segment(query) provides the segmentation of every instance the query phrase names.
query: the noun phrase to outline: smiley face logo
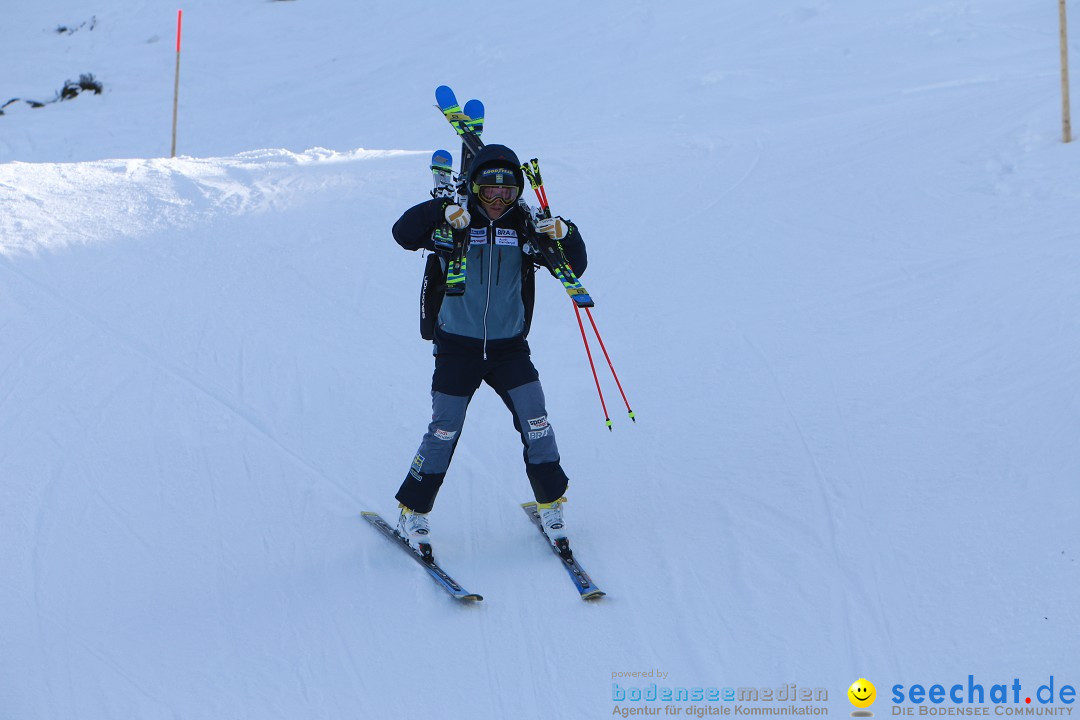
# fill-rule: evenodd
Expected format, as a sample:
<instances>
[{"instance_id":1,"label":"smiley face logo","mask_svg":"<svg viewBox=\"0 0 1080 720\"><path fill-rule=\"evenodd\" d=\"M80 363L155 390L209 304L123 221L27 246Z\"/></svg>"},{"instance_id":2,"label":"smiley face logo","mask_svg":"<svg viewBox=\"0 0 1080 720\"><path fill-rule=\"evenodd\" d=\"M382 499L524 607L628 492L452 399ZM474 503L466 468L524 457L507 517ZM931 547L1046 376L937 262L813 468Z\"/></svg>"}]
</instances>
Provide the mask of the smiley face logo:
<instances>
[{"instance_id":1,"label":"smiley face logo","mask_svg":"<svg viewBox=\"0 0 1080 720\"><path fill-rule=\"evenodd\" d=\"M876 689L874 685L864 678L861 678L850 686L848 693L849 701L857 708L864 709L873 704L876 698Z\"/></svg>"}]
</instances>

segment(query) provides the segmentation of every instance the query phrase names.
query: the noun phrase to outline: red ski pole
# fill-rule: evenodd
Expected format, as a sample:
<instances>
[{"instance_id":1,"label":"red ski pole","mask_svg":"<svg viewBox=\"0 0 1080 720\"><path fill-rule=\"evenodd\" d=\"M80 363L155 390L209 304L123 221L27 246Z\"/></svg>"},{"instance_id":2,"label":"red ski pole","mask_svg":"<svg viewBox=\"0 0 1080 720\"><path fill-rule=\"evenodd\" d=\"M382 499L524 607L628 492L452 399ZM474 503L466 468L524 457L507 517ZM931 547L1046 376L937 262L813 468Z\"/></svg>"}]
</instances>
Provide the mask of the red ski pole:
<instances>
[{"instance_id":1,"label":"red ski pole","mask_svg":"<svg viewBox=\"0 0 1080 720\"><path fill-rule=\"evenodd\" d=\"M590 365L604 414L605 418L605 423L610 432L613 430L611 421L608 412L596 371L591 351L580 315L580 310L575 303L574 306L577 319Z\"/></svg>"},{"instance_id":2,"label":"red ski pole","mask_svg":"<svg viewBox=\"0 0 1080 720\"><path fill-rule=\"evenodd\" d=\"M603 353L611 371L627 409L629 417L632 421L636 423L636 417L632 410L617 374L614 368L601 336L591 313L591 309L587 308L585 310L597 339L602 349Z\"/></svg>"},{"instance_id":3,"label":"red ski pole","mask_svg":"<svg viewBox=\"0 0 1080 720\"><path fill-rule=\"evenodd\" d=\"M528 178L540 205L540 217L551 218L551 213L537 160L533 158L528 165L523 165L522 169ZM580 315L580 305L573 303L577 319L598 393L605 416L605 422L610 432L613 427L608 413L589 344ZM626 406L630 419L636 423L636 417L630 405L598 329L589 307L585 307L591 325Z\"/></svg>"}]
</instances>

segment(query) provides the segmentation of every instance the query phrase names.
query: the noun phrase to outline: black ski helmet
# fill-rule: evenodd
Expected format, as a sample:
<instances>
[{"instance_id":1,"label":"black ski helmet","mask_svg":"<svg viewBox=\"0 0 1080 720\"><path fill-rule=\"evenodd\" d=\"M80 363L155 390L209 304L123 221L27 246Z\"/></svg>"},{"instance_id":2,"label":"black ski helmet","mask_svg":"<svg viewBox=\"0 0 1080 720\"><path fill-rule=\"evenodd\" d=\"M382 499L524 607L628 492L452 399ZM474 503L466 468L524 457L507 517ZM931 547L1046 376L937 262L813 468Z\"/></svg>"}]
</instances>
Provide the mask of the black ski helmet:
<instances>
[{"instance_id":1,"label":"black ski helmet","mask_svg":"<svg viewBox=\"0 0 1080 720\"><path fill-rule=\"evenodd\" d=\"M486 145L474 158L470 175L469 190L475 195L479 186L484 185L494 185L501 186L508 185L517 187L519 197L524 190L524 176L520 168L520 162L514 152L505 146L499 145Z\"/></svg>"}]
</instances>

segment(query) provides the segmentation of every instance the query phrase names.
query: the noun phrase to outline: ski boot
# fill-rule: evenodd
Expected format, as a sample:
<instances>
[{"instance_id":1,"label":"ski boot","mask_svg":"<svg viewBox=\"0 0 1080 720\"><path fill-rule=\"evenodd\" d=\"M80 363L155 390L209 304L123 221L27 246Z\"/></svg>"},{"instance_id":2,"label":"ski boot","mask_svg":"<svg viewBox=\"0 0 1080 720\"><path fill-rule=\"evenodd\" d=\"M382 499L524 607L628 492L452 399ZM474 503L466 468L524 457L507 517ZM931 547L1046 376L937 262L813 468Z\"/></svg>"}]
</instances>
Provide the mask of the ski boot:
<instances>
[{"instance_id":1,"label":"ski boot","mask_svg":"<svg viewBox=\"0 0 1080 720\"><path fill-rule=\"evenodd\" d=\"M429 565L434 563L433 553L430 540L430 529L427 513L417 513L401 504L401 513L398 520L396 531L400 538Z\"/></svg>"},{"instance_id":2,"label":"ski boot","mask_svg":"<svg viewBox=\"0 0 1080 720\"><path fill-rule=\"evenodd\" d=\"M572 561L572 553L566 531L562 508L562 504L568 501L563 497L549 503L537 503L537 512L540 518L543 531L562 558L567 561Z\"/></svg>"}]
</instances>

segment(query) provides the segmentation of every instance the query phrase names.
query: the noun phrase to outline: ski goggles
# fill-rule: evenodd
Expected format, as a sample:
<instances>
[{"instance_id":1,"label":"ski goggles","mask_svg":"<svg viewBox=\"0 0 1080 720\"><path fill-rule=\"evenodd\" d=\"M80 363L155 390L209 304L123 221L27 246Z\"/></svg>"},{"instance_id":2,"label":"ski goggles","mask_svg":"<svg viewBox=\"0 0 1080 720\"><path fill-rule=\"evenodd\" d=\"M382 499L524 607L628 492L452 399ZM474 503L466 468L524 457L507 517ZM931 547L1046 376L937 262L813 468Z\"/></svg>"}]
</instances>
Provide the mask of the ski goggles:
<instances>
[{"instance_id":1,"label":"ski goggles","mask_svg":"<svg viewBox=\"0 0 1080 720\"><path fill-rule=\"evenodd\" d=\"M493 203L497 200L502 200L504 204L510 205L518 198L519 190L516 186L508 185L483 185L478 187L477 195L481 201L488 204Z\"/></svg>"}]
</instances>

